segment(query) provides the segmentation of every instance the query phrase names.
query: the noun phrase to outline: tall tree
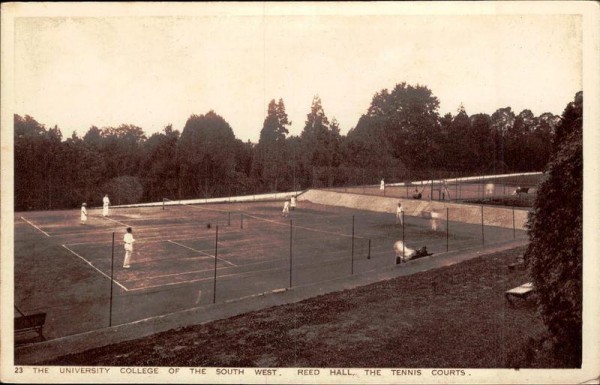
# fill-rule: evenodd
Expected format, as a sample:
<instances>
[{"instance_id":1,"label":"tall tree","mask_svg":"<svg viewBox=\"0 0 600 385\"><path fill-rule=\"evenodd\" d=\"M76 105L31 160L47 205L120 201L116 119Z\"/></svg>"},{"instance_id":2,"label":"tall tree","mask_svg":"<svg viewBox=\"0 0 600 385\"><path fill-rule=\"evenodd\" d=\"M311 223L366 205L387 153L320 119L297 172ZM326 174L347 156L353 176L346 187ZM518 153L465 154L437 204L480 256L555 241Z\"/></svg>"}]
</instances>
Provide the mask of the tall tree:
<instances>
[{"instance_id":1,"label":"tall tree","mask_svg":"<svg viewBox=\"0 0 600 385\"><path fill-rule=\"evenodd\" d=\"M476 114L469 117L470 125L470 129L465 142L463 145L467 146L469 150L469 158L472 162L473 170L480 172L486 172L493 169L494 159L494 138L491 125L491 119L489 115L485 114Z\"/></svg>"},{"instance_id":2,"label":"tall tree","mask_svg":"<svg viewBox=\"0 0 600 385\"><path fill-rule=\"evenodd\" d=\"M493 166L495 170L504 173L508 163L511 163L512 159L507 163L506 156L507 151L506 147L513 144L509 135L509 130L514 126L515 116L510 107L498 108L491 116L491 124L494 136L494 162ZM512 163L507 167L512 170Z\"/></svg>"},{"instance_id":3,"label":"tall tree","mask_svg":"<svg viewBox=\"0 0 600 385\"><path fill-rule=\"evenodd\" d=\"M177 157L179 169L179 189L182 197L212 196L216 194L226 194L230 189L230 185L235 182L235 170L236 160L234 156L236 149L236 141L232 128L223 118L211 110L204 115L192 115L187 121L177 145Z\"/></svg>"},{"instance_id":4,"label":"tall tree","mask_svg":"<svg viewBox=\"0 0 600 385\"><path fill-rule=\"evenodd\" d=\"M289 152L286 146L286 134L288 134L288 128L291 124L285 111L284 101L281 98L277 104L274 99L269 103L266 117L263 124L258 145L256 147L252 175L257 178L271 191L277 191L287 174L287 161L289 157Z\"/></svg>"},{"instance_id":5,"label":"tall tree","mask_svg":"<svg viewBox=\"0 0 600 385\"><path fill-rule=\"evenodd\" d=\"M163 198L173 198L177 197L178 180L178 171L176 157L177 142L180 135L179 131L173 129L170 124L164 128L163 133L157 133L152 135L144 144L142 157L140 174L143 180L144 192L144 199L151 201L161 200Z\"/></svg>"},{"instance_id":6,"label":"tall tree","mask_svg":"<svg viewBox=\"0 0 600 385\"><path fill-rule=\"evenodd\" d=\"M413 86L404 82L396 85L392 91L383 90L374 96L368 112L368 116L385 118L386 134L394 149L394 156L400 159L405 164L414 169L429 169L435 164L437 155L435 151L439 151L440 129L438 122L439 116L437 111L439 107L439 101L426 86L417 85Z\"/></svg>"},{"instance_id":7,"label":"tall tree","mask_svg":"<svg viewBox=\"0 0 600 385\"><path fill-rule=\"evenodd\" d=\"M314 96L310 112L307 117L304 128L300 135L302 156L302 169L305 183L315 186L325 185L326 186L332 186L334 178L334 168L339 165L340 131L337 122L330 123L324 111L320 97Z\"/></svg>"}]
</instances>

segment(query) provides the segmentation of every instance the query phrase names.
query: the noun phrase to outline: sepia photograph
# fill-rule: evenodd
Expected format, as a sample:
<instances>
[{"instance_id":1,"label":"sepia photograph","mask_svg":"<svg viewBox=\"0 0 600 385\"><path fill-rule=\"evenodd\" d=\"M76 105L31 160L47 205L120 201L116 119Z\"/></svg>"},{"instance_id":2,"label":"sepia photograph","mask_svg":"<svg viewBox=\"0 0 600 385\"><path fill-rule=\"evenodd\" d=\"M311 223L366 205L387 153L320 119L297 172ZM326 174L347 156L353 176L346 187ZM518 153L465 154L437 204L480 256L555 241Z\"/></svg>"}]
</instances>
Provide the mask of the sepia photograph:
<instances>
[{"instance_id":1,"label":"sepia photograph","mask_svg":"<svg viewBox=\"0 0 600 385\"><path fill-rule=\"evenodd\" d=\"M600 384L598 229L600 225L598 150L600 143L600 8L597 2L350 2L2 3L1 71L1 381L13 383L87 383L474 384Z\"/></svg>"}]
</instances>

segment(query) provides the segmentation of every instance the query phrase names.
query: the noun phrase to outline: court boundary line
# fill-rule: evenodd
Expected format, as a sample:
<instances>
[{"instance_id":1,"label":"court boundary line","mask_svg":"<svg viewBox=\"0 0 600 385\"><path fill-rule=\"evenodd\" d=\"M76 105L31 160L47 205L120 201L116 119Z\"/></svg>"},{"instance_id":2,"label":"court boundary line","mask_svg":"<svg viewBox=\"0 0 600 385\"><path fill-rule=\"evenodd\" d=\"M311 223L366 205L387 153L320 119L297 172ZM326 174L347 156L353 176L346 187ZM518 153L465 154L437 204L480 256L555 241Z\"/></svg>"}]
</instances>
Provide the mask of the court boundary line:
<instances>
[{"instance_id":1,"label":"court boundary line","mask_svg":"<svg viewBox=\"0 0 600 385\"><path fill-rule=\"evenodd\" d=\"M51 237L48 233L42 230L37 226L28 220L21 216L20 218L33 227L44 234L48 237Z\"/></svg>"},{"instance_id":2,"label":"court boundary line","mask_svg":"<svg viewBox=\"0 0 600 385\"><path fill-rule=\"evenodd\" d=\"M64 244L62 246L76 256L81 259L94 269L107 278L118 285L120 287L126 291L130 291L129 289L114 279L112 278L102 271L95 266L89 261L74 251L72 250Z\"/></svg>"},{"instance_id":3,"label":"court boundary line","mask_svg":"<svg viewBox=\"0 0 600 385\"><path fill-rule=\"evenodd\" d=\"M198 250L182 244L169 239L168 238L167 242L183 247L192 251L201 253L207 256L214 258L215 256L211 254L205 252L201 250ZM219 257L216 258L231 265L232 266L237 266L237 265L229 261Z\"/></svg>"},{"instance_id":4,"label":"court boundary line","mask_svg":"<svg viewBox=\"0 0 600 385\"><path fill-rule=\"evenodd\" d=\"M132 227L129 225L124 223L113 219L106 216L102 216L102 218L119 224L127 227Z\"/></svg>"}]
</instances>

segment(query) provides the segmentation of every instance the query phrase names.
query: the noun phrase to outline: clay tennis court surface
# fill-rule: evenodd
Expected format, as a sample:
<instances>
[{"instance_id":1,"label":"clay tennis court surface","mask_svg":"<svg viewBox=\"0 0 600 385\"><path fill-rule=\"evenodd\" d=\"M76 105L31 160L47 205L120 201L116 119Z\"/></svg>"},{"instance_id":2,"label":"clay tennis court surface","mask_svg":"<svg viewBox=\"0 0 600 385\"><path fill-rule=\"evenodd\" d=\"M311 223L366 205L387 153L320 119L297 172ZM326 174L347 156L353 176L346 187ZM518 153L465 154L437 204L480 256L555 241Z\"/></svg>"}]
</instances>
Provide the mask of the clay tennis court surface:
<instances>
[{"instance_id":1,"label":"clay tennis court surface","mask_svg":"<svg viewBox=\"0 0 600 385\"><path fill-rule=\"evenodd\" d=\"M79 224L79 210L15 213L15 304L26 314L45 312L47 317L44 335L50 339L149 318L186 309L230 301L238 301L275 290L322 283L393 266L395 260L392 250L393 242L404 237L406 244L412 247L426 246L436 256L446 252L482 246L482 226L451 222L434 232L425 218L406 217L405 226L397 225L393 214L319 205L303 201L287 219L281 216L282 202L256 202L188 206L184 205L113 209L107 218L101 216L100 209L89 209L90 217L86 225ZM485 244L526 237L526 232L484 225ZM122 238L127 227L132 227L136 242L130 270L122 268L124 253Z\"/></svg>"}]
</instances>

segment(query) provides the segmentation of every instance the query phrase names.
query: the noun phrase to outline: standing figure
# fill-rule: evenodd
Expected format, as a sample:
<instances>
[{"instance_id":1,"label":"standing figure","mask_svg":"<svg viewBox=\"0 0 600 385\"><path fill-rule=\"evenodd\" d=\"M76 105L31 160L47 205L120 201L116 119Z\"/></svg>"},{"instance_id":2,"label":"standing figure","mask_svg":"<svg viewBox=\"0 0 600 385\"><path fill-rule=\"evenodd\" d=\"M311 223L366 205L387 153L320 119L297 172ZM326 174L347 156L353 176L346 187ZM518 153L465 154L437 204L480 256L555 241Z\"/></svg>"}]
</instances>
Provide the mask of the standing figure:
<instances>
[{"instance_id":1,"label":"standing figure","mask_svg":"<svg viewBox=\"0 0 600 385\"><path fill-rule=\"evenodd\" d=\"M439 212L438 214L437 210L433 209L431 213L431 228L433 231L437 231L438 226L439 222Z\"/></svg>"},{"instance_id":2,"label":"standing figure","mask_svg":"<svg viewBox=\"0 0 600 385\"><path fill-rule=\"evenodd\" d=\"M294 211L296 207L297 203L296 201L296 197L294 196L291 197L290 206L291 210Z\"/></svg>"},{"instance_id":3,"label":"standing figure","mask_svg":"<svg viewBox=\"0 0 600 385\"><path fill-rule=\"evenodd\" d=\"M103 209L102 214L105 218L106 217L109 215L109 209L110 201L107 194L106 194L103 199Z\"/></svg>"},{"instance_id":4,"label":"standing figure","mask_svg":"<svg viewBox=\"0 0 600 385\"><path fill-rule=\"evenodd\" d=\"M88 215L86 207L87 205L86 203L82 203L81 210L81 218L80 216L81 224L84 225L85 225L87 220Z\"/></svg>"},{"instance_id":5,"label":"standing figure","mask_svg":"<svg viewBox=\"0 0 600 385\"><path fill-rule=\"evenodd\" d=\"M132 228L128 227L124 236L124 242L125 256L124 261L123 268L127 269L130 268L130 263L131 257L133 253L133 244L135 241L134 237L133 239Z\"/></svg>"},{"instance_id":6,"label":"standing figure","mask_svg":"<svg viewBox=\"0 0 600 385\"><path fill-rule=\"evenodd\" d=\"M284 204L284 206L282 212L282 216L284 217L288 217L289 215L290 202L286 200Z\"/></svg>"},{"instance_id":7,"label":"standing figure","mask_svg":"<svg viewBox=\"0 0 600 385\"><path fill-rule=\"evenodd\" d=\"M385 190L385 182L383 178L382 179L380 183L380 190L383 191Z\"/></svg>"},{"instance_id":8,"label":"standing figure","mask_svg":"<svg viewBox=\"0 0 600 385\"><path fill-rule=\"evenodd\" d=\"M396 224L403 224L403 213L404 211L402 206L399 202L396 211Z\"/></svg>"}]
</instances>

